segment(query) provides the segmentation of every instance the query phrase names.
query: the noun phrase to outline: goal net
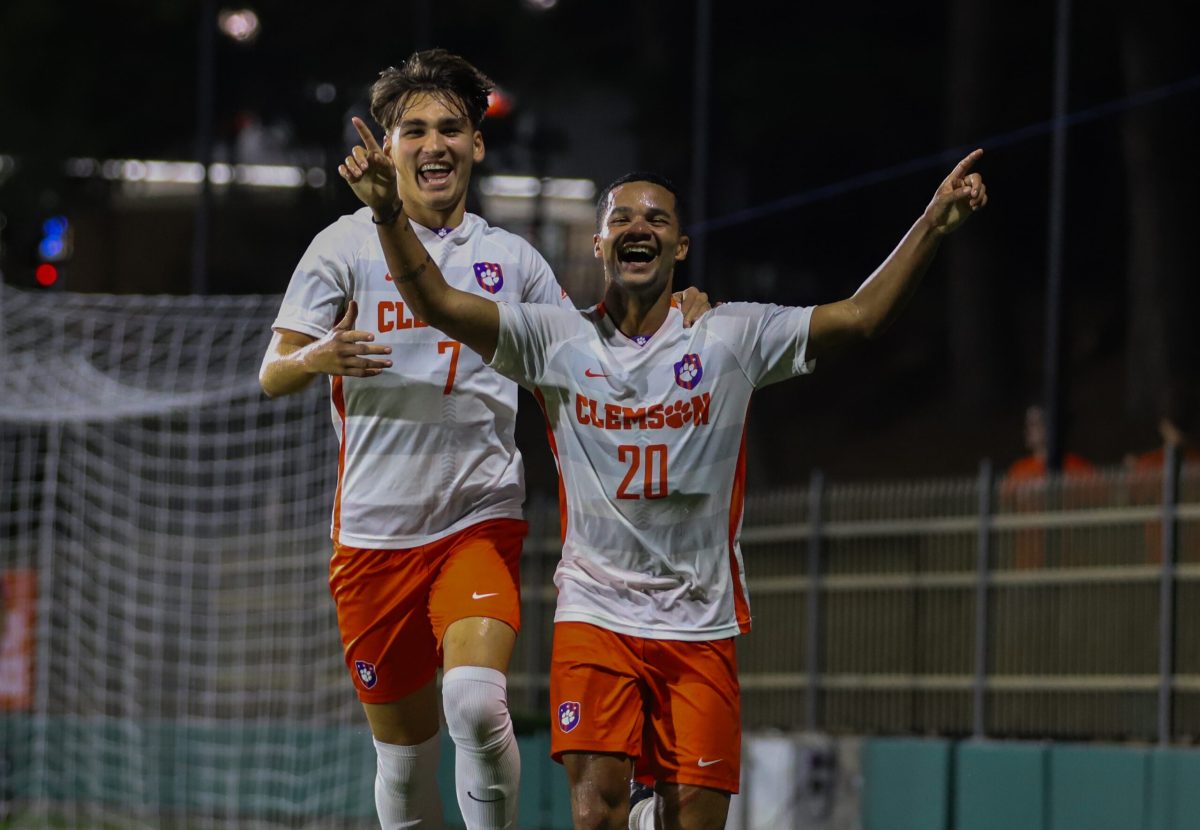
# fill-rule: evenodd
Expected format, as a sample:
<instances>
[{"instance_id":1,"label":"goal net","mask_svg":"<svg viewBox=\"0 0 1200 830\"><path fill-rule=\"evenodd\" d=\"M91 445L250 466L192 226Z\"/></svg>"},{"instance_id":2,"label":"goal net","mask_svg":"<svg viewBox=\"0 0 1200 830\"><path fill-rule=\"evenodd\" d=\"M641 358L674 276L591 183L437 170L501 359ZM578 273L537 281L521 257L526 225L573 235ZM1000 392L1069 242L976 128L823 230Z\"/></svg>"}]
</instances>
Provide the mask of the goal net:
<instances>
[{"instance_id":1,"label":"goal net","mask_svg":"<svg viewBox=\"0 0 1200 830\"><path fill-rule=\"evenodd\" d=\"M136 827L357 826L373 818L373 749L344 668L327 581L329 516L337 457L324 383L278 401L264 398L256 376L278 297L125 297L26 292L0 285L0 779L0 825Z\"/></svg>"}]
</instances>

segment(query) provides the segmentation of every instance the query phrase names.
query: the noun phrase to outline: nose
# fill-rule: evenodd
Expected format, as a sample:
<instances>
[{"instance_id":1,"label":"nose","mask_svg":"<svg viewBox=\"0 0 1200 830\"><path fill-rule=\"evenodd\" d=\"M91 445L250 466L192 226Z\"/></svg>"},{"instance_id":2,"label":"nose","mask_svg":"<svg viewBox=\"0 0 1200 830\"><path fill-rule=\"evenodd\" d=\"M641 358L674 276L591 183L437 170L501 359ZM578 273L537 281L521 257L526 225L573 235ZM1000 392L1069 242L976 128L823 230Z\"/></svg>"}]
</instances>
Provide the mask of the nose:
<instances>
[{"instance_id":1,"label":"nose","mask_svg":"<svg viewBox=\"0 0 1200 830\"><path fill-rule=\"evenodd\" d=\"M432 129L427 132L422 148L423 152L433 155L439 154L444 150L445 146L444 136L437 129Z\"/></svg>"},{"instance_id":2,"label":"nose","mask_svg":"<svg viewBox=\"0 0 1200 830\"><path fill-rule=\"evenodd\" d=\"M636 216L631 221L627 234L630 235L641 235L650 236L650 226L644 217Z\"/></svg>"}]
</instances>

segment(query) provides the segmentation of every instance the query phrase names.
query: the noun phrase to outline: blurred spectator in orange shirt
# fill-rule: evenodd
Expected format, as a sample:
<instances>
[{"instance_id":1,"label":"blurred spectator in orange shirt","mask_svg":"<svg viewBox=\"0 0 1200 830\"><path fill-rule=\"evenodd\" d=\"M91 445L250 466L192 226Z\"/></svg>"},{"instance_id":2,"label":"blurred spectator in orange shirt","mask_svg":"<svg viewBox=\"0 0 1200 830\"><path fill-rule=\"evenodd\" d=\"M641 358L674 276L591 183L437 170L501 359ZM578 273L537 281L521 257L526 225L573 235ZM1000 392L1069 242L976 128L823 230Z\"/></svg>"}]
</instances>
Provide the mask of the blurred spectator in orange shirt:
<instances>
[{"instance_id":1,"label":"blurred spectator in orange shirt","mask_svg":"<svg viewBox=\"0 0 1200 830\"><path fill-rule=\"evenodd\" d=\"M1163 478L1168 446L1175 446L1182 464L1200 463L1200 451L1193 444L1189 436L1172 417L1164 416L1157 427L1163 443L1159 447L1137 454L1130 454L1125 457L1125 464L1131 475L1131 488L1138 503L1150 504L1161 503L1163 492ZM1147 562L1158 564L1162 561L1162 521L1147 522L1144 528L1144 536Z\"/></svg>"},{"instance_id":2,"label":"blurred spectator in orange shirt","mask_svg":"<svg viewBox=\"0 0 1200 830\"><path fill-rule=\"evenodd\" d=\"M1057 506L1048 503L1048 489L1045 485L1047 477L1047 429L1043 407L1035 404L1026 408L1024 426L1025 444L1029 454L1012 462L1003 477L1000 493L1002 507L1014 513L1033 513L1047 511ZM1041 568L1046 564L1046 530L1038 528L1016 530L1013 536L1013 565L1020 569ZM1065 477L1088 475L1095 471L1094 464L1074 453L1063 453L1062 472Z\"/></svg>"},{"instance_id":3,"label":"blurred spectator in orange shirt","mask_svg":"<svg viewBox=\"0 0 1200 830\"><path fill-rule=\"evenodd\" d=\"M1004 478L1014 481L1026 481L1044 478L1047 474L1046 458L1047 454L1047 432L1043 407L1035 404L1028 407L1025 414L1025 445L1030 454L1014 461L1007 470ZM1062 470L1064 474L1069 475L1089 473L1094 471L1094 465L1082 457L1072 453L1063 453Z\"/></svg>"},{"instance_id":4,"label":"blurred spectator in orange shirt","mask_svg":"<svg viewBox=\"0 0 1200 830\"><path fill-rule=\"evenodd\" d=\"M1131 471L1141 473L1157 472L1161 474L1166 458L1166 450L1169 445L1177 446L1182 463L1200 462L1200 451L1194 447L1188 435L1170 417L1163 417L1159 423L1159 432L1163 443L1155 449L1138 454L1130 454L1125 457L1125 464Z\"/></svg>"}]
</instances>

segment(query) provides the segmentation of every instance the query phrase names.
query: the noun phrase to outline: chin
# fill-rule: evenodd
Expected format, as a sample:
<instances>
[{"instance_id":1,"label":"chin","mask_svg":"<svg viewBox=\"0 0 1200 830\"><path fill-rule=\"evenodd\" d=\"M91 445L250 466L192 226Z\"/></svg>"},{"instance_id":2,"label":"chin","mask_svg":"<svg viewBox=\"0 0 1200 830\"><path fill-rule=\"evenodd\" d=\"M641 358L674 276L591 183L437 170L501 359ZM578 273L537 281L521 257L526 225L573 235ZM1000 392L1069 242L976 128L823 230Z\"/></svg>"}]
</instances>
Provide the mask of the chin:
<instances>
[{"instance_id":1,"label":"chin","mask_svg":"<svg viewBox=\"0 0 1200 830\"><path fill-rule=\"evenodd\" d=\"M465 197L465 193L457 193L438 192L434 193L427 193L424 200L430 208L441 211L450 210L457 206Z\"/></svg>"}]
</instances>

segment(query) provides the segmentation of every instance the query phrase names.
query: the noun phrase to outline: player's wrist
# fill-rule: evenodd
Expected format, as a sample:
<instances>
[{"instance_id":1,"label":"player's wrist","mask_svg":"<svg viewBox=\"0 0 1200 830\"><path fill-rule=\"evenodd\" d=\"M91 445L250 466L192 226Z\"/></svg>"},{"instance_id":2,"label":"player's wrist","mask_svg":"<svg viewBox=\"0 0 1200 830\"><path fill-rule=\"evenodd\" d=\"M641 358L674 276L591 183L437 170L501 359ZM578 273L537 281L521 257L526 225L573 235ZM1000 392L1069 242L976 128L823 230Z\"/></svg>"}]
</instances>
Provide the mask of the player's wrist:
<instances>
[{"instance_id":1,"label":"player's wrist","mask_svg":"<svg viewBox=\"0 0 1200 830\"><path fill-rule=\"evenodd\" d=\"M394 224L403 212L403 202L397 198L392 203L382 206L372 206L372 215L371 220L373 224L389 226Z\"/></svg>"},{"instance_id":2,"label":"player's wrist","mask_svg":"<svg viewBox=\"0 0 1200 830\"><path fill-rule=\"evenodd\" d=\"M924 234L938 240L945 235L946 231L942 228L934 217L930 215L928 208L918 219L913 228L920 234Z\"/></svg>"},{"instance_id":3,"label":"player's wrist","mask_svg":"<svg viewBox=\"0 0 1200 830\"><path fill-rule=\"evenodd\" d=\"M320 356L316 349L317 343L313 343L298 353L299 361L299 366L303 373L309 377L327 373L318 365Z\"/></svg>"}]
</instances>

